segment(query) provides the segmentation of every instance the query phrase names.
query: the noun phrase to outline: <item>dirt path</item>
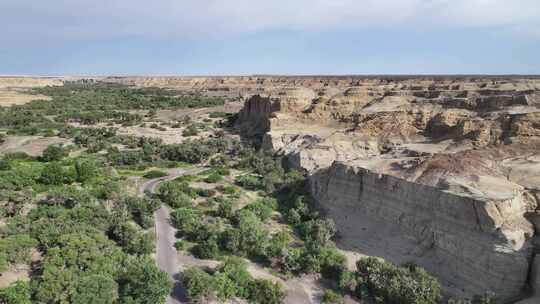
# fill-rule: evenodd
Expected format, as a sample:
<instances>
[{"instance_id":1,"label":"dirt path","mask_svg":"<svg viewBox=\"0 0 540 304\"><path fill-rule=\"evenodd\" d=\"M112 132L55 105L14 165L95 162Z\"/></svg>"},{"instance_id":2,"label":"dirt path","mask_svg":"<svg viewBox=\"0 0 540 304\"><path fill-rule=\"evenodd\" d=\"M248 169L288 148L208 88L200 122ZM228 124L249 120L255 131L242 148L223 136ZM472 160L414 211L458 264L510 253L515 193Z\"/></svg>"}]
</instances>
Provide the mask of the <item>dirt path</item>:
<instances>
[{"instance_id":1,"label":"dirt path","mask_svg":"<svg viewBox=\"0 0 540 304\"><path fill-rule=\"evenodd\" d=\"M175 235L176 229L172 226L170 218L170 211L167 206L163 205L154 213L155 221L156 245L156 262L159 269L168 273L174 283L173 289L166 301L167 304L188 303L185 289L182 283L180 271L180 266L177 259L177 252L174 246L176 239ZM139 196L144 196L146 192L154 193L157 186L162 182L172 180L182 175L196 173L205 169L203 168L196 168L192 169L175 169L170 171L168 176L149 180L142 184L139 188Z\"/></svg>"}]
</instances>

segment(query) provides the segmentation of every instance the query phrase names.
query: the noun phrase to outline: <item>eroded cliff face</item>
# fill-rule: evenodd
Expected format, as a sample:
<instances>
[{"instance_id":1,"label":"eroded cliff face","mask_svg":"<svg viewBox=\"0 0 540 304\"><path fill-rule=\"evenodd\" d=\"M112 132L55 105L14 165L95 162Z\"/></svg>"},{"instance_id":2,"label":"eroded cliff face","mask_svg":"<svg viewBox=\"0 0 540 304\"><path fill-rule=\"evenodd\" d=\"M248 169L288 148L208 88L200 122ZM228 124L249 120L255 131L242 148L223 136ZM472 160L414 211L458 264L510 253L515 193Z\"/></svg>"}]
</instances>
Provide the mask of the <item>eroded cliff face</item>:
<instances>
[{"instance_id":1,"label":"eroded cliff face","mask_svg":"<svg viewBox=\"0 0 540 304\"><path fill-rule=\"evenodd\" d=\"M540 226L540 105L539 101L540 81L533 79L433 79L419 78L398 80L369 79L336 84L282 88L249 98L239 116L238 127L246 136L261 135L264 147L287 156L293 165L309 174L312 194L320 207L336 222L340 236L339 245L361 254L378 256L396 263L415 261L441 280L449 296L470 296L493 290L501 300L508 302L524 296L527 289L540 284L534 280L534 257L540 247L535 245Z\"/></svg>"},{"instance_id":2,"label":"eroded cliff face","mask_svg":"<svg viewBox=\"0 0 540 304\"><path fill-rule=\"evenodd\" d=\"M456 194L434 187L408 181L404 179L341 163L334 163L331 167L313 175L311 181L311 190L325 212L338 223L340 245L349 250L372 256L379 256L396 263L413 261L437 276L449 294L463 296L482 294L487 290L493 291L506 300L517 299L526 284L532 252L530 240L534 232L533 225L523 217L528 208L522 197L523 193L517 192L515 197L504 200L477 199Z\"/></svg>"}]
</instances>

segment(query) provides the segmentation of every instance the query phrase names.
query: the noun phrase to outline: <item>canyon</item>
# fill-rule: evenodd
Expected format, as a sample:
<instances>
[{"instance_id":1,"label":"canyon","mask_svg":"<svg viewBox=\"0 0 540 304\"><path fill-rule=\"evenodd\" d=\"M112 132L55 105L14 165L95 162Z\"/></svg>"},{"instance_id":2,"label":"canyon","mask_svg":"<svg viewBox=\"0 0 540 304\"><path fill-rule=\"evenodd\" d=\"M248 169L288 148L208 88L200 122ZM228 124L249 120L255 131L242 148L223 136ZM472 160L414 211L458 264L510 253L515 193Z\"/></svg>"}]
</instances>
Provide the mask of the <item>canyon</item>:
<instances>
[{"instance_id":1,"label":"canyon","mask_svg":"<svg viewBox=\"0 0 540 304\"><path fill-rule=\"evenodd\" d=\"M397 264L414 261L440 280L446 296L462 298L493 291L503 303L510 303L540 292L540 125L540 77L524 76L258 76L191 77L100 77L99 80L141 87L165 87L189 94L226 97L245 102L238 115L235 127L244 138L258 141L262 147L286 158L290 166L308 174L310 191L320 211L336 222L339 248L362 255L379 257Z\"/></svg>"},{"instance_id":2,"label":"canyon","mask_svg":"<svg viewBox=\"0 0 540 304\"><path fill-rule=\"evenodd\" d=\"M225 96L246 100L235 127L246 137L259 139L261 146L287 158L291 165L309 175L311 193L319 208L337 223L340 247L359 254L380 257L395 263L413 262L425 268L440 280L447 296L462 298L493 291L502 302L513 302L539 289L538 270L540 248L537 235L540 228L540 81L537 77L441 76L245 76L239 77L119 77L106 80L137 86L158 86L215 96Z\"/></svg>"},{"instance_id":3,"label":"canyon","mask_svg":"<svg viewBox=\"0 0 540 304\"><path fill-rule=\"evenodd\" d=\"M372 77L300 77L255 76L251 77L183 78L118 78L113 80L133 85L146 86L167 86L182 90L246 99L244 107L239 114L236 126L244 136L259 139L262 146L286 157L291 165L309 175L311 192L319 208L337 223L340 247L364 255L381 257L394 263L413 262L425 268L440 280L448 297L466 297L493 291L503 302L515 301L534 291L539 283L536 277L538 261L537 231L540 227L540 80L533 77L426 76Z\"/></svg>"}]
</instances>

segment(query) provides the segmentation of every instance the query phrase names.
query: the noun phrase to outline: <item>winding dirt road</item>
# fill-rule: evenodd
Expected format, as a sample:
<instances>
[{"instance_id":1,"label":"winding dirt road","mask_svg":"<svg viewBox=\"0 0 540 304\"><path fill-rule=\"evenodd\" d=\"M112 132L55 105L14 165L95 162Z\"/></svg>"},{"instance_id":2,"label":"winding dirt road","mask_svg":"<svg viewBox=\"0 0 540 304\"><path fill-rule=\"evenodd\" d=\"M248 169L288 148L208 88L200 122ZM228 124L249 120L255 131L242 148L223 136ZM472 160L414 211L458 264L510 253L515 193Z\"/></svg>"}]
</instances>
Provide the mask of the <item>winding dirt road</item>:
<instances>
[{"instance_id":1,"label":"winding dirt road","mask_svg":"<svg viewBox=\"0 0 540 304\"><path fill-rule=\"evenodd\" d=\"M170 211L168 207L163 205L154 213L155 221L156 245L156 261L159 269L168 273L174 283L174 287L166 301L167 304L188 303L186 292L181 280L180 265L178 264L177 251L174 246L176 239L175 235L176 231L170 220ZM142 197L147 193L154 193L156 188L160 183L171 180L183 175L197 173L205 169L203 168L195 168L191 169L175 169L169 172L169 176L148 180L140 186L138 195Z\"/></svg>"},{"instance_id":2,"label":"winding dirt road","mask_svg":"<svg viewBox=\"0 0 540 304\"><path fill-rule=\"evenodd\" d=\"M176 241L175 235L176 231L171 222L170 215L170 210L166 205L162 204L160 208L154 213L155 221L156 245L156 262L159 269L169 274L174 283L174 287L166 301L166 304L170 304L189 303L185 288L182 283L181 274L182 266L178 262L178 254L174 245ZM206 169L205 167L197 167L188 169L172 169L167 176L146 181L139 188L138 196L142 197L147 193L154 194L158 185L163 182L172 180L180 176L188 174L196 174ZM294 280L289 282L285 283L287 295L283 303L290 304L312 304L311 297L306 291L299 280Z\"/></svg>"}]
</instances>

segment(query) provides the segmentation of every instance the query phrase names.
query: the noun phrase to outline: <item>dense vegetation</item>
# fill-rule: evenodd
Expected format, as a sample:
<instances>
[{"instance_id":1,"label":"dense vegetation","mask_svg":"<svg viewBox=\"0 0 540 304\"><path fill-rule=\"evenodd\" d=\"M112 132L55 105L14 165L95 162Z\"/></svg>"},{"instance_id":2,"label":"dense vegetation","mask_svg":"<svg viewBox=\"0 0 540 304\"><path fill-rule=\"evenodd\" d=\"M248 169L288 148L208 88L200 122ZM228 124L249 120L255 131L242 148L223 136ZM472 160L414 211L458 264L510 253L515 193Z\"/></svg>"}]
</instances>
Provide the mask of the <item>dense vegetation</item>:
<instances>
[{"instance_id":1,"label":"dense vegetation","mask_svg":"<svg viewBox=\"0 0 540 304\"><path fill-rule=\"evenodd\" d=\"M52 145L46 148L40 157L32 157L20 152L2 155L0 159L0 219L3 224L0 228L0 273L25 265L31 266L30 282L18 281L0 291L0 302L11 304L31 303L163 303L172 286L168 275L158 270L151 255L154 251L153 233L149 230L153 225L153 213L159 207L160 201L132 196L127 179L117 173L122 170L139 170L149 167L174 167L180 165L179 161L198 162L205 160L212 154L223 150L226 143L209 138L202 147L190 142L180 145L163 145L160 140L117 135L115 127L74 127L66 123L93 124L97 122L110 122L128 124L141 122L145 117L131 110L149 110L147 116L154 116L156 109L192 108L222 105L224 100L189 96L179 96L177 92L160 89L135 89L109 84L79 82L69 83L62 87L46 87L34 91L50 96L51 100L34 101L24 105L0 108L0 126L5 129L0 134L2 143L10 134L40 134L46 136L56 135L73 140L74 145ZM161 170L152 170L143 174L147 179L165 175Z\"/></svg>"},{"instance_id":2,"label":"dense vegetation","mask_svg":"<svg viewBox=\"0 0 540 304\"><path fill-rule=\"evenodd\" d=\"M16 304L31 303L163 303L172 288L168 275L158 270L151 256L154 251L153 214L163 202L171 207L172 222L178 230L176 247L201 259L216 259L222 261L216 269L188 268L182 276L192 302L241 298L253 303L272 304L281 303L285 295L283 284L253 278L247 270L247 261L263 265L283 280L302 274L317 274L330 282L322 300L326 303L340 303L344 294L380 303L426 304L438 302L440 295L440 285L422 269L413 265L399 267L374 259L359 260L357 272L346 271L346 258L334 243L336 228L334 222L320 215L306 189L306 178L298 172L287 168L281 159L226 136L219 123L212 127L187 118L172 127L184 127L183 135L191 137L207 131L212 135L173 144L164 144L161 139L118 135L118 126L75 126L69 123L94 124L98 122L120 123L124 126L151 120L159 109L214 106L223 104L224 100L180 95L174 91L153 88L137 89L111 84L77 82L61 87L46 87L35 91L53 98L10 108L0 108L0 125L9 134L29 134L54 135L72 140L70 146L50 145L38 158L16 152L0 157L0 219L6 224L0 227L0 274L19 265L29 265L32 271L28 282L18 281L0 291L0 303ZM166 176L165 169L196 164L211 167L195 175L184 176L160 184L157 194L137 197L128 177L159 178ZM208 117L226 119L231 117L220 112L213 112ZM132 111L150 110L144 115ZM0 142L7 136L1 132ZM161 128L153 122L151 128Z\"/></svg>"},{"instance_id":3,"label":"dense vegetation","mask_svg":"<svg viewBox=\"0 0 540 304\"><path fill-rule=\"evenodd\" d=\"M173 90L167 90L156 88L131 88L123 85L106 83L78 81L79 82L68 82L63 86L54 86L34 89L35 93L43 94L49 96L51 100L38 100L22 105L18 105L0 109L0 127L9 128L9 133L31 135L39 134L49 136L54 135L67 126L67 122L75 122L85 125L91 125L101 122L107 122L121 124L125 126L138 124L142 122L144 117L142 112L135 112L143 109L147 116L155 115L155 110L162 109L197 108L217 106L225 104L222 98L211 98L196 96L187 96Z\"/></svg>"}]
</instances>

